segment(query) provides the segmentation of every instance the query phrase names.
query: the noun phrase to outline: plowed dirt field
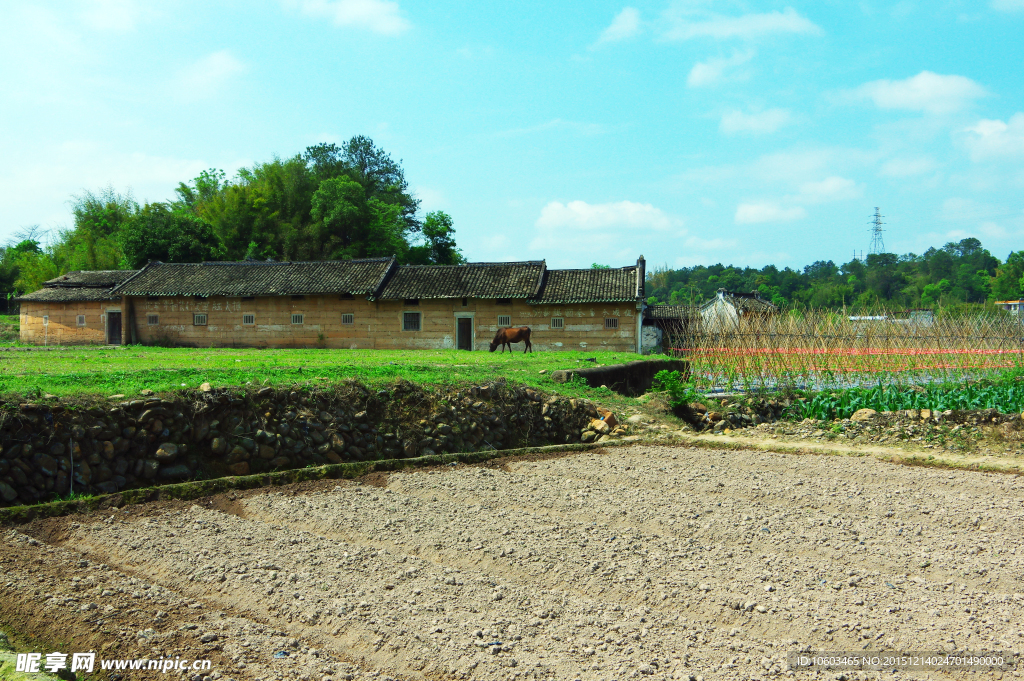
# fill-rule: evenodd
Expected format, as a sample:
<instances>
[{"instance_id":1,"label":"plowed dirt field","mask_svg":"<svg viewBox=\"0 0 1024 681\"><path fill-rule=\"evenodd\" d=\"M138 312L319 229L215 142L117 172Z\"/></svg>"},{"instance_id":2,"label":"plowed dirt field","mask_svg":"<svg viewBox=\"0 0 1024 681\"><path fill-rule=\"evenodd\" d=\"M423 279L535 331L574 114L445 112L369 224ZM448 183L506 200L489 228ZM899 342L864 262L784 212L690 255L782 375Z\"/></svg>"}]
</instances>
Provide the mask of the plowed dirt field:
<instances>
[{"instance_id":1,"label":"plowed dirt field","mask_svg":"<svg viewBox=\"0 0 1024 681\"><path fill-rule=\"evenodd\" d=\"M801 650L1024 650L1024 479L1015 476L897 466L871 459L636 445L555 457L513 460L229 494L191 502L161 502L33 523L4 531L0 544L0 620L29 636L70 650L97 650L101 658L187 657L212 659L214 679L545 679L837 677L788 668L787 654ZM901 678L982 678L986 675L907 671Z\"/></svg>"}]
</instances>

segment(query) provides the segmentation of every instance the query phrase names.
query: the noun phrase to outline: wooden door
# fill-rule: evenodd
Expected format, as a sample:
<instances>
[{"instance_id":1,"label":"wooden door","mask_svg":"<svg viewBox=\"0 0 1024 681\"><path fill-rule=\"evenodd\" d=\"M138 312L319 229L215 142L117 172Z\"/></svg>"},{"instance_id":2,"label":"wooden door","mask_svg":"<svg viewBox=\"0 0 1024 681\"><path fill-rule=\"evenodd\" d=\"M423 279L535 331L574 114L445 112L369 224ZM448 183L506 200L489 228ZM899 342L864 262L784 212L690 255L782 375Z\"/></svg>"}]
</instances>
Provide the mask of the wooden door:
<instances>
[{"instance_id":1,"label":"wooden door","mask_svg":"<svg viewBox=\"0 0 1024 681\"><path fill-rule=\"evenodd\" d=\"M472 318L457 318L457 348L461 350L472 350Z\"/></svg>"},{"instance_id":2,"label":"wooden door","mask_svg":"<svg viewBox=\"0 0 1024 681\"><path fill-rule=\"evenodd\" d=\"M112 345L122 345L122 316L121 312L113 312L107 311L107 344Z\"/></svg>"}]
</instances>

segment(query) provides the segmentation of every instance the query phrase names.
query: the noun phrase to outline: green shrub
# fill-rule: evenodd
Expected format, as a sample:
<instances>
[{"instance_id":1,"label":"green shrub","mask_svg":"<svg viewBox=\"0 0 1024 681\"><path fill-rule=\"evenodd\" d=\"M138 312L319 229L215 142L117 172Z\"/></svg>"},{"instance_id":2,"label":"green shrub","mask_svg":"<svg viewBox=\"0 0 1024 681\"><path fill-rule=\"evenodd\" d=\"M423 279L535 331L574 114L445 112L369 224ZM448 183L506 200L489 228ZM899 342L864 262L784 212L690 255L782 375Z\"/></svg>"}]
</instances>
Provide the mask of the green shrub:
<instances>
[{"instance_id":1,"label":"green shrub","mask_svg":"<svg viewBox=\"0 0 1024 681\"><path fill-rule=\"evenodd\" d=\"M655 374L653 384L655 389L669 393L669 402L672 407L679 407L694 402L702 401L704 396L692 381L686 381L680 372L663 370Z\"/></svg>"}]
</instances>

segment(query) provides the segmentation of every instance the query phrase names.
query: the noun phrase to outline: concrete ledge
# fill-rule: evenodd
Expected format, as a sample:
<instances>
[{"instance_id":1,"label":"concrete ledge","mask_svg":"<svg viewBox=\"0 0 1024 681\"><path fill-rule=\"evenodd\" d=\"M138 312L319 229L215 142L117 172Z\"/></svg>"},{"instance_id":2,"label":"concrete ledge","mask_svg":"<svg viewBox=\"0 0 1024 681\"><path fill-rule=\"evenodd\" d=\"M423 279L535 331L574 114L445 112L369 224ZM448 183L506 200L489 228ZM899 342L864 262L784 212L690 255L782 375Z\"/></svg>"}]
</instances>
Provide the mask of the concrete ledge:
<instances>
[{"instance_id":1,"label":"concrete ledge","mask_svg":"<svg viewBox=\"0 0 1024 681\"><path fill-rule=\"evenodd\" d=\"M673 359L637 361L622 364L566 370L559 370L552 373L552 380L557 383L567 383L578 377L584 381L591 387L599 387L603 385L621 394L628 396L637 396L646 392L652 385L654 376L662 370L679 371L684 377L689 375L690 365L688 361Z\"/></svg>"}]
</instances>

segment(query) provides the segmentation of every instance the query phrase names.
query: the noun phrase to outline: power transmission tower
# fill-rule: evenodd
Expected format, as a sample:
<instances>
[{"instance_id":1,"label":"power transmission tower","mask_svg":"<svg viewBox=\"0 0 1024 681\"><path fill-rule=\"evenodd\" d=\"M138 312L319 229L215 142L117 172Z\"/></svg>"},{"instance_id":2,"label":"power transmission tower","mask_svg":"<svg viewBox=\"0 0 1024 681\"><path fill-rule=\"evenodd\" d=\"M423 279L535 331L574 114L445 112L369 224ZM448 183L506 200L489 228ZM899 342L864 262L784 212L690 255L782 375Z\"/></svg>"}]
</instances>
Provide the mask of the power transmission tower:
<instances>
[{"instance_id":1,"label":"power transmission tower","mask_svg":"<svg viewBox=\"0 0 1024 681\"><path fill-rule=\"evenodd\" d=\"M870 223L872 226L870 229L872 235L869 254L880 254L885 252L885 248L882 235L883 230L882 227L883 223L881 219L880 211L879 207L876 207L873 219Z\"/></svg>"}]
</instances>

